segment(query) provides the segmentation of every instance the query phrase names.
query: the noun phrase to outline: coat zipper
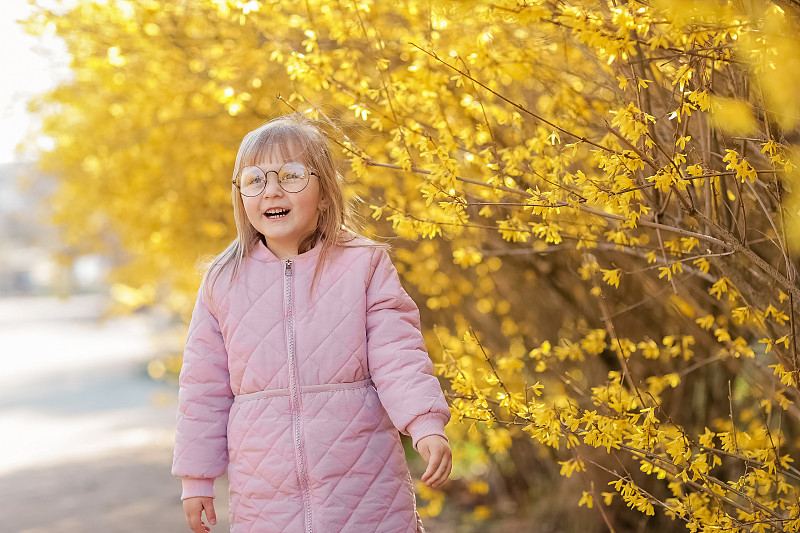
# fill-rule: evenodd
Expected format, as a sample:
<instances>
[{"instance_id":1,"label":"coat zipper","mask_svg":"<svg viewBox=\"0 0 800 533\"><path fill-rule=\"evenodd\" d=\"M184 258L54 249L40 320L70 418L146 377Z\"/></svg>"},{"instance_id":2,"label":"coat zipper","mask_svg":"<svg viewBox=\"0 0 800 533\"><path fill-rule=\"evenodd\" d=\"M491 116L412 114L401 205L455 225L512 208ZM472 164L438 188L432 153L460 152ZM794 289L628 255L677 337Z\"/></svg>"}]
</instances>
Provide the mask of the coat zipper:
<instances>
[{"instance_id":1,"label":"coat zipper","mask_svg":"<svg viewBox=\"0 0 800 533\"><path fill-rule=\"evenodd\" d=\"M292 300L292 260L288 258L285 262L285 298L287 323L288 327L287 337L290 377L290 384L293 408L295 417L294 424L294 440L298 462L299 472L298 476L303 494L303 500L305 509L304 518L307 533L312 533L310 501L310 496L305 471L300 438L300 406L297 381L297 367L294 340Z\"/></svg>"}]
</instances>

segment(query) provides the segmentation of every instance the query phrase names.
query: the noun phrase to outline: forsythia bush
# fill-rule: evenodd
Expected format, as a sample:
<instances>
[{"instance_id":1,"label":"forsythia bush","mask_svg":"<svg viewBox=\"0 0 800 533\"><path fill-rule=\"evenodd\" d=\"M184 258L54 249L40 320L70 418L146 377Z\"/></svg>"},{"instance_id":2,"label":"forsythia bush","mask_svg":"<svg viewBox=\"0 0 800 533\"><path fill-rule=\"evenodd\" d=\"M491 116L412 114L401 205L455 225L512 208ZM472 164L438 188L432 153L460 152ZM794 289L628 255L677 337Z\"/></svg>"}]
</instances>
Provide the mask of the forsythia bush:
<instances>
[{"instance_id":1,"label":"forsythia bush","mask_svg":"<svg viewBox=\"0 0 800 533\"><path fill-rule=\"evenodd\" d=\"M403 237L394 244L397 267L421 308L437 372L449 383L457 472L476 499L491 503L493 487L513 492L524 504L526 495L566 494L567 504L538 511L570 515L569 505L590 508L597 518L581 526L587 531L678 530L713 532L800 531L800 472L792 460L800 451L800 367L796 337L800 295L797 283L800 201L796 146L800 140L800 6L796 1L608 0L380 1L78 0L39 11L26 22L31 32L55 32L65 40L72 56L75 79L30 103L56 147L41 155L41 167L60 179L60 189L50 200L66 241L79 253L112 251L121 257L113 291L130 308L161 301L186 315L199 280L193 266L198 255L218 252L234 236L229 201L233 156L243 134L272 116L296 110L319 120L349 166L347 195L362 198L368 234ZM422 494L434 512L443 504L436 494ZM472 518L491 517L492 506L478 505ZM498 464L492 476L473 465Z\"/></svg>"}]
</instances>

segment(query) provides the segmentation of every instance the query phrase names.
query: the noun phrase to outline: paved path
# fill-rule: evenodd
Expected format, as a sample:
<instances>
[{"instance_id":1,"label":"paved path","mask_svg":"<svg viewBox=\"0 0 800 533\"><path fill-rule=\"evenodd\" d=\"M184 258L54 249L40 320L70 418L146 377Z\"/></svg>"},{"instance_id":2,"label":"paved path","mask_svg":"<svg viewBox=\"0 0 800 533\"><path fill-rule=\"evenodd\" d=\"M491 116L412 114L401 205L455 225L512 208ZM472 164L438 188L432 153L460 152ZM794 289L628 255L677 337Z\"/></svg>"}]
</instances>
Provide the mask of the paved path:
<instances>
[{"instance_id":1,"label":"paved path","mask_svg":"<svg viewBox=\"0 0 800 533\"><path fill-rule=\"evenodd\" d=\"M3 533L186 532L180 500L180 482L170 475L176 403L175 385L155 381L147 375L146 364L158 349L154 344L153 317L136 315L99 321L108 305L100 296L81 296L66 300L47 298L0 299L0 427L4 433L0 445L0 506L5 511L0 529ZM227 520L221 520L215 531L227 531ZM218 509L221 518L227 518L227 508Z\"/></svg>"},{"instance_id":2,"label":"paved path","mask_svg":"<svg viewBox=\"0 0 800 533\"><path fill-rule=\"evenodd\" d=\"M125 533L143 532L158 533L187 532L179 499L180 482L170 476L171 448L147 446L134 448L89 459L69 461L44 468L29 468L8 473L0 477L0 501L5 510L1 531L12 533ZM217 498L219 522L212 532L228 532L227 509L224 499Z\"/></svg>"}]
</instances>

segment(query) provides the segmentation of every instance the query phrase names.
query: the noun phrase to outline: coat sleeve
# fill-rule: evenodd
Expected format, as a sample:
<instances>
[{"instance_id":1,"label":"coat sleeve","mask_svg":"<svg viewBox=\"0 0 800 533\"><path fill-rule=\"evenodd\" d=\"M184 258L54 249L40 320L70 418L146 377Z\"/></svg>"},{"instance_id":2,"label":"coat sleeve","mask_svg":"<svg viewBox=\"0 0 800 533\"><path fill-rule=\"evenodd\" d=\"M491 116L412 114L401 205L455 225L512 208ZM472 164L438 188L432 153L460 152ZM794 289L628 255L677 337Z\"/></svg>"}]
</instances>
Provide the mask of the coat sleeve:
<instances>
[{"instance_id":1,"label":"coat sleeve","mask_svg":"<svg viewBox=\"0 0 800 533\"><path fill-rule=\"evenodd\" d=\"M214 480L225 472L228 463L227 436L228 417L233 400L228 369L228 359L218 321L207 305L203 287L201 287L190 323L179 379L179 391L176 435L172 474L181 477L183 482L182 499L197 496L214 496Z\"/></svg>"},{"instance_id":2,"label":"coat sleeve","mask_svg":"<svg viewBox=\"0 0 800 533\"><path fill-rule=\"evenodd\" d=\"M447 439L444 428L450 418L450 412L438 380L433 374L433 365L428 355L421 332L419 311L417 306L402 287L396 270L385 249L375 248L372 257L372 274L367 287L367 351L369 370L381 401L395 427L404 434L411 436L415 449L419 440L430 435L440 435Z\"/></svg>"}]
</instances>

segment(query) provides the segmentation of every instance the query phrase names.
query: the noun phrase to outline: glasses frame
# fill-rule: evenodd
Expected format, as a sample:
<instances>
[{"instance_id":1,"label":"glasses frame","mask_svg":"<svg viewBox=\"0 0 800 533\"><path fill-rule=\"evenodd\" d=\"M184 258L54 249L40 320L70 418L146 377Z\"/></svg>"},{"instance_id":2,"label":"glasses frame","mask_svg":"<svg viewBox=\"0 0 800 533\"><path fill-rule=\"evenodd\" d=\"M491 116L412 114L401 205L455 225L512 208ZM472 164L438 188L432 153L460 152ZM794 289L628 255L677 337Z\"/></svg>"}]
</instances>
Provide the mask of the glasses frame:
<instances>
[{"instance_id":1,"label":"glasses frame","mask_svg":"<svg viewBox=\"0 0 800 533\"><path fill-rule=\"evenodd\" d=\"M277 170L264 171L262 168L256 165L248 165L239 170L236 177L232 181L233 185L237 188L242 196L249 197L257 197L263 194L269 181L269 174L275 173L279 187L285 192L291 194L296 194L302 192L307 187L310 180L310 176L319 176L315 172L309 169L302 163L294 161L290 161L285 163ZM290 164L300 164L306 171L306 175L307 177L305 185L299 191L290 191L285 189L282 184L280 178L280 171L284 169L285 166ZM259 193L252 195L245 194L238 182L241 175L244 170L251 167L259 169L265 177L265 180L262 188Z\"/></svg>"}]
</instances>

